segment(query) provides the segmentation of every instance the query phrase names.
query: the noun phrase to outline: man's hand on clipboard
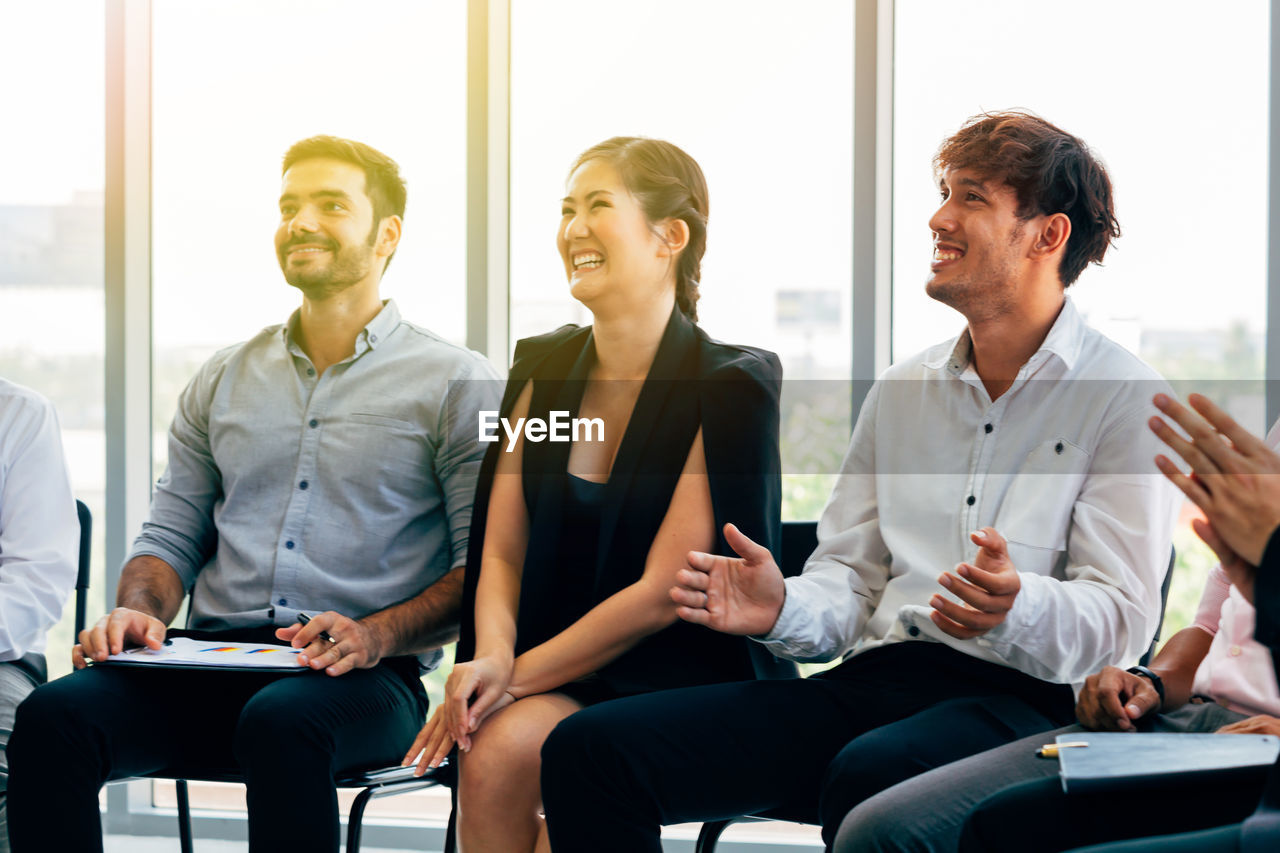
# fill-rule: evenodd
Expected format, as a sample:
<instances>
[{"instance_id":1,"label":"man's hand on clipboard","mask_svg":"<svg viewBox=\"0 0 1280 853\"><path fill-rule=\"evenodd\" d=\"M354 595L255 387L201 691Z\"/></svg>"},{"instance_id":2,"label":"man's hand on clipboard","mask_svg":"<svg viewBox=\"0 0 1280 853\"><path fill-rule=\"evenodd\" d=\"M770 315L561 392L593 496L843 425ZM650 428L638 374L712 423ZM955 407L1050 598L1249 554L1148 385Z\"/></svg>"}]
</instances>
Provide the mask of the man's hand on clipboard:
<instances>
[{"instance_id":1,"label":"man's hand on clipboard","mask_svg":"<svg viewBox=\"0 0 1280 853\"><path fill-rule=\"evenodd\" d=\"M101 618L91 627L81 631L78 642L72 649L72 661L76 669L84 668L90 661L101 662L106 660L109 655L121 653L127 646L143 646L155 650L162 647L166 631L165 624L155 617L139 611L123 607L117 607Z\"/></svg>"},{"instance_id":2,"label":"man's hand on clipboard","mask_svg":"<svg viewBox=\"0 0 1280 853\"><path fill-rule=\"evenodd\" d=\"M383 645L373 629L362 622L333 611L326 611L309 618L305 624L296 624L275 630L276 637L289 643L294 648L303 649L297 661L314 670L324 670L329 676L338 676L356 668L367 669L376 666L383 656Z\"/></svg>"}]
</instances>

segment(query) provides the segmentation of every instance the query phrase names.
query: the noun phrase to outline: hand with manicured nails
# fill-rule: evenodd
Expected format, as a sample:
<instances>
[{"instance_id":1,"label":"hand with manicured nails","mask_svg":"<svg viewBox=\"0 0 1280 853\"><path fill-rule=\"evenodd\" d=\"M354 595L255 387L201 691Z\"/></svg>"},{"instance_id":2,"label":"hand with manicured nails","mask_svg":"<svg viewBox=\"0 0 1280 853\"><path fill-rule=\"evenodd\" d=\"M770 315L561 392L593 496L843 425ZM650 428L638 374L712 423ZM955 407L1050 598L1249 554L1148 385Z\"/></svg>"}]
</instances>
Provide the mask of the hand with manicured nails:
<instances>
[{"instance_id":1,"label":"hand with manicured nails","mask_svg":"<svg viewBox=\"0 0 1280 853\"><path fill-rule=\"evenodd\" d=\"M1020 590L1020 577L1009 557L1005 539L993 528L986 527L971 534L971 540L980 548L973 563L960 563L953 574L949 572L939 576L939 583L965 603L958 604L941 595L935 595L930 599L932 621L944 632L960 639L970 639L986 633L1004 621Z\"/></svg>"},{"instance_id":2,"label":"hand with manicured nails","mask_svg":"<svg viewBox=\"0 0 1280 853\"><path fill-rule=\"evenodd\" d=\"M440 705L419 732L414 741L402 760L401 766L408 766L418 758L414 776L421 776L429 769L436 768L446 758L457 742L448 728L445 711L446 705ZM492 714L515 701L514 697L509 693L504 692L501 697L484 711L476 716L475 726L471 729L472 734ZM465 752L470 749L469 739Z\"/></svg>"},{"instance_id":3,"label":"hand with manicured nails","mask_svg":"<svg viewBox=\"0 0 1280 853\"><path fill-rule=\"evenodd\" d=\"M1218 543L1224 545L1248 566L1258 566L1270 536L1280 524L1280 475L1280 457L1204 396L1192 393L1188 399L1193 412L1164 393L1154 397L1156 407L1185 430L1190 439L1183 438L1160 417L1150 418L1150 428L1191 467L1191 475L1183 474L1172 461L1162 455L1154 460L1161 472L1204 512ZM1204 537L1202 524L1196 532Z\"/></svg>"},{"instance_id":4,"label":"hand with manicured nails","mask_svg":"<svg viewBox=\"0 0 1280 853\"><path fill-rule=\"evenodd\" d=\"M676 585L669 590L670 597L679 606L676 611L679 618L726 633L741 635L765 635L772 629L778 618L785 598L784 578L768 549L755 543L731 524L725 524L725 540L739 557L725 557L691 550L687 557L689 567L676 572Z\"/></svg>"},{"instance_id":5,"label":"hand with manicured nails","mask_svg":"<svg viewBox=\"0 0 1280 853\"><path fill-rule=\"evenodd\" d=\"M440 705L420 730L408 751L402 759L401 766L408 766L421 754L414 772L414 776L422 776L428 769L437 767L450 752L455 742L448 730L444 718L444 706Z\"/></svg>"},{"instance_id":6,"label":"hand with manicured nails","mask_svg":"<svg viewBox=\"0 0 1280 853\"><path fill-rule=\"evenodd\" d=\"M1104 731L1135 731L1134 722L1151 712L1160 710L1160 696L1149 679L1113 666L1108 666L1087 678L1077 700L1076 713L1078 721L1087 728Z\"/></svg>"},{"instance_id":7,"label":"hand with manicured nails","mask_svg":"<svg viewBox=\"0 0 1280 853\"><path fill-rule=\"evenodd\" d=\"M444 724L449 735L464 752L471 749L470 736L491 713L515 700L507 691L515 665L510 658L500 659L489 655L455 665L446 682L445 699L443 704Z\"/></svg>"},{"instance_id":8,"label":"hand with manicured nails","mask_svg":"<svg viewBox=\"0 0 1280 853\"><path fill-rule=\"evenodd\" d=\"M161 648L164 642L166 629L165 624L153 616L133 609L116 607L109 613L100 618L95 625L80 632L79 641L72 649L73 666L78 669L85 667L89 661L104 662L110 654L120 654L126 647L142 645L154 650Z\"/></svg>"}]
</instances>

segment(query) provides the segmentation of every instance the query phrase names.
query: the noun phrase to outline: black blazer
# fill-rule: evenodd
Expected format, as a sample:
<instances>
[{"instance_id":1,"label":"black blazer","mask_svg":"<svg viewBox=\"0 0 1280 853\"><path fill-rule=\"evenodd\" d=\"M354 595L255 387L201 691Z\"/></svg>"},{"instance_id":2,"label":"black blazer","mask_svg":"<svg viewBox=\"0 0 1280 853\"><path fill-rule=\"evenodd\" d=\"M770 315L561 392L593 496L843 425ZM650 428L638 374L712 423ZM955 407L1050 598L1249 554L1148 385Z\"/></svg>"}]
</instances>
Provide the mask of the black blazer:
<instances>
[{"instance_id":1,"label":"black blazer","mask_svg":"<svg viewBox=\"0 0 1280 853\"><path fill-rule=\"evenodd\" d=\"M723 538L722 526L729 521L776 554L780 541L779 395L782 370L773 352L715 342L675 308L636 404L604 490L592 602L598 603L639 578L697 430L702 429L719 553L732 554ZM757 643L679 621L644 640L598 672L611 688L628 693L758 677L784 677L795 672L791 665L776 659ZM530 523L517 620L517 654L548 640L563 627L555 624L557 584L554 564L561 533L569 442L525 442L523 484ZM591 327L565 326L551 333L518 342L502 405L502 417L508 417L527 380L534 383L529 417L545 417L552 409L577 414L594 351ZM485 455L473 508L457 661L467 661L475 654L475 591L478 583L490 492L501 446L495 442Z\"/></svg>"}]
</instances>

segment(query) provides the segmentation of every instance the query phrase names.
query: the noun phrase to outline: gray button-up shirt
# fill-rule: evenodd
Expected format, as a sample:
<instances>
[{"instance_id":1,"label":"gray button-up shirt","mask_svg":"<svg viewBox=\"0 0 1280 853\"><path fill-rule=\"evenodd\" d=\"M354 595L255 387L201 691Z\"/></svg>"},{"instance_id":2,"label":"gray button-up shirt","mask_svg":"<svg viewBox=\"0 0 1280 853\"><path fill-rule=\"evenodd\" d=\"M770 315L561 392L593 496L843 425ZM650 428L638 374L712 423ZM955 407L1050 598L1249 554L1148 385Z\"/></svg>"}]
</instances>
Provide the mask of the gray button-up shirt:
<instances>
[{"instance_id":1,"label":"gray button-up shirt","mask_svg":"<svg viewBox=\"0 0 1280 853\"><path fill-rule=\"evenodd\" d=\"M497 409L502 385L484 357L402 320L394 303L390 301L359 335L352 355L319 375L295 340L296 312L287 324L269 327L247 342L220 351L205 364L182 393L169 433L169 464L156 486L149 516L129 556L154 555L172 566L192 594L189 627L209 630L291 624L299 611L335 610L355 619L412 597L465 561L473 495L484 447L478 443L478 409Z\"/></svg>"}]
</instances>

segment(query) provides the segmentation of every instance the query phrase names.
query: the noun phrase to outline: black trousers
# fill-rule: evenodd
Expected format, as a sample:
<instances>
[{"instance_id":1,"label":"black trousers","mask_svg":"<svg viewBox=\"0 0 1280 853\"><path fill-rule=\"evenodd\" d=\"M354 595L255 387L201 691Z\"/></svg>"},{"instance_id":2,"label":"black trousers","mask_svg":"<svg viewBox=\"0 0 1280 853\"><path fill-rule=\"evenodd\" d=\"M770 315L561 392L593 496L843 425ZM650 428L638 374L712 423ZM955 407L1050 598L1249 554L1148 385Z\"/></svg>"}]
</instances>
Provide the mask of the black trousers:
<instances>
[{"instance_id":1,"label":"black trousers","mask_svg":"<svg viewBox=\"0 0 1280 853\"><path fill-rule=\"evenodd\" d=\"M1184 834L1157 836L1080 848L1072 853L1237 853L1241 850L1240 825L1234 825Z\"/></svg>"},{"instance_id":2,"label":"black trousers","mask_svg":"<svg viewBox=\"0 0 1280 853\"><path fill-rule=\"evenodd\" d=\"M264 853L293 849L336 852L339 847L339 821L333 775L346 770L398 763L423 721L427 704L414 658L399 658L334 678L321 672L286 674L88 667L36 689L19 708L10 744L9 821L13 851L102 851L98 791L105 782L174 767L238 771L247 779L250 849Z\"/></svg>"},{"instance_id":3,"label":"black trousers","mask_svg":"<svg viewBox=\"0 0 1280 853\"><path fill-rule=\"evenodd\" d=\"M983 662L937 643L907 642L870 650L815 678L725 684L658 692L597 705L570 716L553 731L542 749L542 792L552 846L559 853L659 851L661 825L720 819L769 810L822 825L828 845L846 812L863 799L924 770L1071 721L1074 703L1070 687L1040 681L1010 668ZM874 729L894 723L893 738L876 738Z\"/></svg>"},{"instance_id":4,"label":"black trousers","mask_svg":"<svg viewBox=\"0 0 1280 853\"><path fill-rule=\"evenodd\" d=\"M1255 768L1216 776L1213 781L1172 782L1128 787L1120 791L1065 794L1057 777L1040 779L1015 785L982 801L966 823L960 846L962 853L1021 853L1031 848L1028 839L1034 839L1034 850L1061 851L1104 842L1202 830L1238 823L1252 814L1256 808L1269 768ZM1154 842L1148 849L1164 849Z\"/></svg>"}]
</instances>

